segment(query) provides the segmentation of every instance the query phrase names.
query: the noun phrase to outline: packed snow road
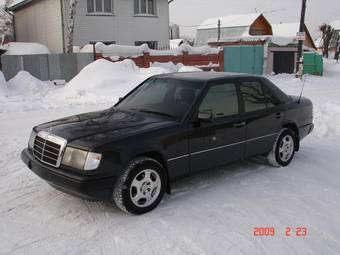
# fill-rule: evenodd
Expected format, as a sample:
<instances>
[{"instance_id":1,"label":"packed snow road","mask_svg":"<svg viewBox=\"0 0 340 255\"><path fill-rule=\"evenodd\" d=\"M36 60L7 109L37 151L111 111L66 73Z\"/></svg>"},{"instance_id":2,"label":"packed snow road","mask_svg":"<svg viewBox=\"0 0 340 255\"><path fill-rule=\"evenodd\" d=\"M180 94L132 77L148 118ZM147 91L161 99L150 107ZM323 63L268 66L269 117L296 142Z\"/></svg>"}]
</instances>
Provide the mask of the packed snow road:
<instances>
[{"instance_id":1,"label":"packed snow road","mask_svg":"<svg viewBox=\"0 0 340 255\"><path fill-rule=\"evenodd\" d=\"M315 129L312 135L303 141L301 148L290 165L284 168L274 168L266 164L259 158L235 163L223 168L208 171L173 184L173 193L165 196L161 204L153 212L140 216L127 215L114 207L110 202L90 202L64 194L54 189L27 169L20 159L20 152L26 146L30 130L36 124L68 115L105 108L106 105L60 106L56 108L24 111L11 109L0 114L0 254L211 254L339 254L340 246L340 169L339 164L340 146L340 66L330 61L326 66L325 77L307 77L304 95L313 101L315 108ZM299 95L302 83L289 75L280 75L271 79L289 94ZM255 237L253 231L257 227L275 227L275 235L271 237ZM287 228L307 227L307 237L297 237L292 230L290 238L285 235Z\"/></svg>"}]
</instances>

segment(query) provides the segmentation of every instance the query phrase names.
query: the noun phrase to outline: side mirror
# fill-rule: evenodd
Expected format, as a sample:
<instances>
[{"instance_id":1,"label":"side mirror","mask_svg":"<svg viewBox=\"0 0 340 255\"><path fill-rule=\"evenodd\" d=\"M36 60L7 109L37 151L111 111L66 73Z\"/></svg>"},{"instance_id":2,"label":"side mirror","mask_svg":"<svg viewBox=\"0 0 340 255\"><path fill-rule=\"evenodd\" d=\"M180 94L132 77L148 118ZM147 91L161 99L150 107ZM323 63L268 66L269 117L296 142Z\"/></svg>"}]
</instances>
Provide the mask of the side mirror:
<instances>
[{"instance_id":1,"label":"side mirror","mask_svg":"<svg viewBox=\"0 0 340 255\"><path fill-rule=\"evenodd\" d=\"M214 116L212 112L198 112L198 116L197 117L199 121L206 122L213 122L214 120Z\"/></svg>"}]
</instances>

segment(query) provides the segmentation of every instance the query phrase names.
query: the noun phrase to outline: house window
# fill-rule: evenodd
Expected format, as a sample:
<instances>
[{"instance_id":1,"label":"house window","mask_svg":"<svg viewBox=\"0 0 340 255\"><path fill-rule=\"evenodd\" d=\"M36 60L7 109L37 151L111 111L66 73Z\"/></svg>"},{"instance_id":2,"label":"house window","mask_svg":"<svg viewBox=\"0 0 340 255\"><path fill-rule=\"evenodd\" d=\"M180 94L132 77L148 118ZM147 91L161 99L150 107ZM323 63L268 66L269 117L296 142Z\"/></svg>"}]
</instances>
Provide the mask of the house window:
<instances>
[{"instance_id":1,"label":"house window","mask_svg":"<svg viewBox=\"0 0 340 255\"><path fill-rule=\"evenodd\" d=\"M87 9L88 13L113 13L113 0L87 0Z\"/></svg>"},{"instance_id":2,"label":"house window","mask_svg":"<svg viewBox=\"0 0 340 255\"><path fill-rule=\"evenodd\" d=\"M147 44L148 45L150 49L157 49L158 43L157 41L136 41L135 44L135 46L139 46L143 44Z\"/></svg>"},{"instance_id":3,"label":"house window","mask_svg":"<svg viewBox=\"0 0 340 255\"><path fill-rule=\"evenodd\" d=\"M156 15L156 0L134 0L134 14L137 15L141 14L144 15Z\"/></svg>"}]
</instances>

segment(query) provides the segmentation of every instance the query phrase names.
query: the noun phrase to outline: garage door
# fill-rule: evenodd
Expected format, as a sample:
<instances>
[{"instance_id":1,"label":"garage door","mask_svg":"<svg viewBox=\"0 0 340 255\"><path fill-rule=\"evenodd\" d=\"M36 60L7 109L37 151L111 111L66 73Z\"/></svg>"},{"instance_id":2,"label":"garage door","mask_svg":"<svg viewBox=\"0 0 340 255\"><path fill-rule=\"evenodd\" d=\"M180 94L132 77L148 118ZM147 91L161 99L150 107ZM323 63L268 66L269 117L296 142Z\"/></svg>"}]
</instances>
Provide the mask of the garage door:
<instances>
[{"instance_id":1,"label":"garage door","mask_svg":"<svg viewBox=\"0 0 340 255\"><path fill-rule=\"evenodd\" d=\"M263 67L264 49L262 45L257 45L255 46L228 46L224 47L224 71L227 72L247 73L250 74L263 74Z\"/></svg>"},{"instance_id":2,"label":"garage door","mask_svg":"<svg viewBox=\"0 0 340 255\"><path fill-rule=\"evenodd\" d=\"M295 53L293 52L287 52L277 51L279 52L274 52L274 62L273 71L275 74L284 73L290 73L288 74L294 73L295 61Z\"/></svg>"}]
</instances>

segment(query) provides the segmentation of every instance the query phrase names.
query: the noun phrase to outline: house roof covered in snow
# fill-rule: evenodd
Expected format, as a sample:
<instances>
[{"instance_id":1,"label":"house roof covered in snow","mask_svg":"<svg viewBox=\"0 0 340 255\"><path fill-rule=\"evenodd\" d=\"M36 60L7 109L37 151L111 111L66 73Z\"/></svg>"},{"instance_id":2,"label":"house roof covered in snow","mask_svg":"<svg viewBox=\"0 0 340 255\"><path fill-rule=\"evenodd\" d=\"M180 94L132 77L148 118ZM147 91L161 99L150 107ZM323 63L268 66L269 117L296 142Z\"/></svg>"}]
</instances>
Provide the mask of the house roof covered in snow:
<instances>
[{"instance_id":1,"label":"house roof covered in snow","mask_svg":"<svg viewBox=\"0 0 340 255\"><path fill-rule=\"evenodd\" d=\"M340 30L340 20L336 20L332 22L329 24L336 30Z\"/></svg>"},{"instance_id":2,"label":"house roof covered in snow","mask_svg":"<svg viewBox=\"0 0 340 255\"><path fill-rule=\"evenodd\" d=\"M295 23L288 23L272 24L273 35L274 37L289 38L296 38L299 31L300 26L298 22L293 22ZM316 49L316 47L313 39L306 25L305 24L306 39L304 43L307 46Z\"/></svg>"},{"instance_id":3,"label":"house roof covered in snow","mask_svg":"<svg viewBox=\"0 0 340 255\"><path fill-rule=\"evenodd\" d=\"M263 14L256 13L247 14L235 15L220 17L210 18L206 20L198 27L196 37L196 45L199 46L206 45L209 41L218 41L218 22L221 22L220 36L219 40L224 40L225 38L236 37L243 37L265 35L272 35L272 29L270 24L264 16Z\"/></svg>"},{"instance_id":4,"label":"house roof covered in snow","mask_svg":"<svg viewBox=\"0 0 340 255\"><path fill-rule=\"evenodd\" d=\"M288 23L272 24L273 34L274 36L291 37L295 38L297 35L298 30L299 32L299 23L295 22L297 23Z\"/></svg>"},{"instance_id":5,"label":"house roof covered in snow","mask_svg":"<svg viewBox=\"0 0 340 255\"><path fill-rule=\"evenodd\" d=\"M251 25L258 18L263 14L257 13L250 13L252 14L248 14L234 15L221 17L209 18L204 21L198 28L199 29L208 29L215 28L218 26L218 22L220 19L221 23L221 27L223 28L232 27L246 27Z\"/></svg>"}]
</instances>

